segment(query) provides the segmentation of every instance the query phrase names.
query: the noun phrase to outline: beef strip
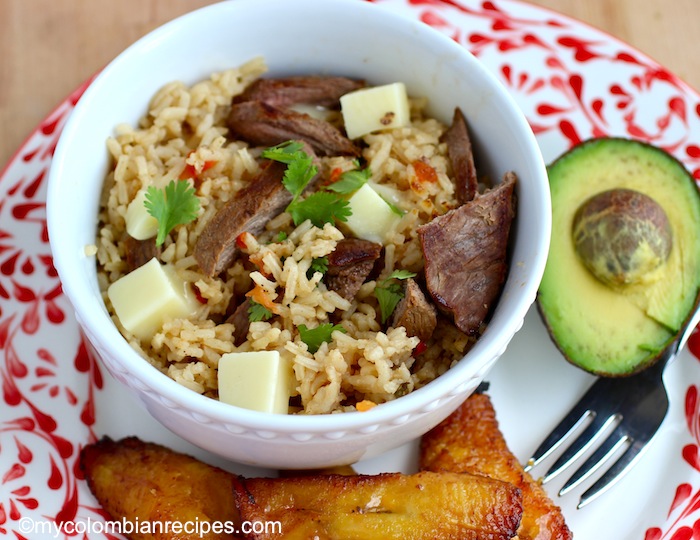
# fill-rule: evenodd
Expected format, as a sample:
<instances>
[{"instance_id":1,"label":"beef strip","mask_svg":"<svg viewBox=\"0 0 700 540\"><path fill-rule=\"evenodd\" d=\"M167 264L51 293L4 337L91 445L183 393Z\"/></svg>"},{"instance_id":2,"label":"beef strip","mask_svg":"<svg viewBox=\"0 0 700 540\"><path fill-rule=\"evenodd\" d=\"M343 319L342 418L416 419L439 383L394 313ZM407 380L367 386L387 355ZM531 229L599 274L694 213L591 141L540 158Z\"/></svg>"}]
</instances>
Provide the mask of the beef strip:
<instances>
[{"instance_id":1,"label":"beef strip","mask_svg":"<svg viewBox=\"0 0 700 540\"><path fill-rule=\"evenodd\" d=\"M156 238L151 238L144 240L139 240L127 235L124 244L127 267L129 272L139 268L153 258L159 256L161 251L156 245Z\"/></svg>"},{"instance_id":2,"label":"beef strip","mask_svg":"<svg viewBox=\"0 0 700 540\"><path fill-rule=\"evenodd\" d=\"M434 305L427 300L423 292L418 284L414 279L409 278L402 281L404 296L396 306L389 324L395 328L401 326L405 327L407 335L410 337L416 336L422 341L427 342L432 335L437 325L437 311Z\"/></svg>"},{"instance_id":3,"label":"beef strip","mask_svg":"<svg viewBox=\"0 0 700 540\"><path fill-rule=\"evenodd\" d=\"M249 315L248 311L251 304L251 299L247 297L236 307L234 312L226 319L226 323L232 323L234 327L233 337L234 345L239 346L246 340L250 324Z\"/></svg>"},{"instance_id":4,"label":"beef strip","mask_svg":"<svg viewBox=\"0 0 700 540\"><path fill-rule=\"evenodd\" d=\"M291 139L297 139L305 141L320 155L347 155L356 157L360 155L360 149L331 124L291 110L281 109L259 101L246 101L233 104L230 111L227 122L231 136L245 141L255 146L273 146Z\"/></svg>"},{"instance_id":5,"label":"beef strip","mask_svg":"<svg viewBox=\"0 0 700 540\"><path fill-rule=\"evenodd\" d=\"M209 276L214 276L227 269L233 262L238 252L236 240L241 233L246 232L257 235L263 231L267 222L281 213L292 200L292 195L281 182L287 165L283 163L266 160L263 164L261 172L220 209L205 226L197 241L194 250L194 256L202 271ZM307 189L312 189L320 175L317 174L308 184ZM315 159L315 155L312 149L305 144L304 151Z\"/></svg>"},{"instance_id":6,"label":"beef strip","mask_svg":"<svg viewBox=\"0 0 700 540\"><path fill-rule=\"evenodd\" d=\"M228 268L234 260L238 250L236 239L242 232L248 232L254 235L262 231L267 221L282 212L292 199L292 195L285 189L281 181L286 168L285 164L268 160L263 166L261 173L242 189L215 214L204 228L195 246L194 255L202 271L209 276L213 276Z\"/></svg>"},{"instance_id":7,"label":"beef strip","mask_svg":"<svg viewBox=\"0 0 700 540\"><path fill-rule=\"evenodd\" d=\"M233 104L249 101L259 101L278 108L283 108L300 103L316 105L328 108L339 108L339 98L347 93L357 90L365 86L365 81L343 77L327 76L293 76L291 77L271 79L263 78L258 79L248 86L243 93L233 98Z\"/></svg>"},{"instance_id":8,"label":"beef strip","mask_svg":"<svg viewBox=\"0 0 700 540\"><path fill-rule=\"evenodd\" d=\"M455 194L459 203L463 204L473 199L477 192L478 182L471 142L465 117L459 108L455 108L452 124L443 136L447 146L447 150L455 180Z\"/></svg>"},{"instance_id":9,"label":"beef strip","mask_svg":"<svg viewBox=\"0 0 700 540\"><path fill-rule=\"evenodd\" d=\"M372 270L381 253L382 245L373 242L356 238L345 238L337 243L336 249L328 255L328 269L324 277L324 281L329 289L334 291L347 300L353 299Z\"/></svg>"},{"instance_id":10,"label":"beef strip","mask_svg":"<svg viewBox=\"0 0 700 540\"><path fill-rule=\"evenodd\" d=\"M478 334L500 292L507 273L507 247L510 228L515 212L515 198L514 189L517 176L513 173L507 173L499 185L459 207L418 228L418 232L425 261L425 272L428 291L439 308L453 317L456 327L470 335Z\"/></svg>"}]
</instances>

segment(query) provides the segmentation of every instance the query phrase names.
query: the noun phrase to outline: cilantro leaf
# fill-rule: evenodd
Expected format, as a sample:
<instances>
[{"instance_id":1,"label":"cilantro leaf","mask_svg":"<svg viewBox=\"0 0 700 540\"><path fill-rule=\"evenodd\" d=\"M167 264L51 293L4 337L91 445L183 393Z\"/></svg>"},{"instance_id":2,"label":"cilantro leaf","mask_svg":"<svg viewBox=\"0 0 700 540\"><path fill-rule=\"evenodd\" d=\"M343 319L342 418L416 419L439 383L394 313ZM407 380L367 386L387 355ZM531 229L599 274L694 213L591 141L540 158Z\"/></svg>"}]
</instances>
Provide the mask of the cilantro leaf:
<instances>
[{"instance_id":1,"label":"cilantro leaf","mask_svg":"<svg viewBox=\"0 0 700 540\"><path fill-rule=\"evenodd\" d=\"M380 312L382 324L384 324L391 316L400 300L404 298L403 287L395 280L404 280L409 278L416 277L416 273L405 270L395 270L388 277L375 287L374 293L379 303Z\"/></svg>"},{"instance_id":2,"label":"cilantro leaf","mask_svg":"<svg viewBox=\"0 0 700 540\"><path fill-rule=\"evenodd\" d=\"M328 265L329 263L328 258L324 256L324 257L313 258L309 271L310 271L312 276L314 272L319 272L324 275L328 269Z\"/></svg>"},{"instance_id":3,"label":"cilantro leaf","mask_svg":"<svg viewBox=\"0 0 700 540\"><path fill-rule=\"evenodd\" d=\"M300 141L289 140L278 145L268 148L262 152L262 157L283 163L287 165L282 181L283 185L293 196L292 202L295 202L318 171L317 167L313 163L313 158L303 151L303 145Z\"/></svg>"},{"instance_id":4,"label":"cilantro leaf","mask_svg":"<svg viewBox=\"0 0 700 540\"><path fill-rule=\"evenodd\" d=\"M294 201L286 208L291 215L296 226L309 219L315 227L322 228L325 223L333 223L336 219L340 221L346 221L351 214L350 206L348 202L331 193L320 191L312 194L304 200Z\"/></svg>"},{"instance_id":5,"label":"cilantro leaf","mask_svg":"<svg viewBox=\"0 0 700 540\"><path fill-rule=\"evenodd\" d=\"M326 189L340 194L347 194L355 192L363 186L371 177L371 172L369 168L367 168L360 170L352 170L341 173L339 180L327 186Z\"/></svg>"},{"instance_id":6,"label":"cilantro leaf","mask_svg":"<svg viewBox=\"0 0 700 540\"><path fill-rule=\"evenodd\" d=\"M295 158L287 164L287 168L284 174L282 182L285 187L293 196L292 203L296 201L311 180L318 172L317 168L313 163L312 158L305 153L301 151L295 154Z\"/></svg>"},{"instance_id":7,"label":"cilantro leaf","mask_svg":"<svg viewBox=\"0 0 700 540\"><path fill-rule=\"evenodd\" d=\"M310 353L313 354L318 351L322 343L332 341L331 333L337 330L346 333L346 330L341 325L330 323L326 323L324 324L320 324L318 327L310 329L305 325L299 325L298 327L300 338L307 346Z\"/></svg>"},{"instance_id":8,"label":"cilantro leaf","mask_svg":"<svg viewBox=\"0 0 700 540\"><path fill-rule=\"evenodd\" d=\"M248 310L248 318L250 322L266 321L273 316L273 312L264 306L256 302L251 300Z\"/></svg>"},{"instance_id":9,"label":"cilantro leaf","mask_svg":"<svg viewBox=\"0 0 700 540\"><path fill-rule=\"evenodd\" d=\"M146 192L144 204L147 210L158 222L158 231L156 241L157 246L162 245L166 237L175 226L188 223L196 219L200 207L199 200L195 195L195 191L186 180L173 180L163 189L158 189L154 186L149 186Z\"/></svg>"},{"instance_id":10,"label":"cilantro leaf","mask_svg":"<svg viewBox=\"0 0 700 540\"><path fill-rule=\"evenodd\" d=\"M262 152L262 157L272 160L288 164L296 159L296 154L302 152L303 144L299 141L289 140L274 146L268 148Z\"/></svg>"},{"instance_id":11,"label":"cilantro leaf","mask_svg":"<svg viewBox=\"0 0 700 540\"><path fill-rule=\"evenodd\" d=\"M262 152L263 157L283 163L287 165L282 181L283 185L293 197L286 209L291 215L296 226L309 219L314 226L322 228L325 223L335 223L335 220L344 221L352 214L349 203L339 196L328 191L319 191L312 194L303 200L299 199L310 182L318 172L312 157L303 151L303 143L291 140L269 148ZM342 174L340 180L327 189L339 194L346 194L358 190L371 176L371 171L367 168L363 170L353 170Z\"/></svg>"},{"instance_id":12,"label":"cilantro leaf","mask_svg":"<svg viewBox=\"0 0 700 540\"><path fill-rule=\"evenodd\" d=\"M397 270L394 270L383 283L385 283L389 280L394 279L404 280L406 279L415 277L417 274L413 272L406 270L401 269Z\"/></svg>"},{"instance_id":13,"label":"cilantro leaf","mask_svg":"<svg viewBox=\"0 0 700 540\"><path fill-rule=\"evenodd\" d=\"M383 325L390 318L399 302L404 296L402 288L398 283L392 283L384 287L376 286L374 293L379 303L381 318Z\"/></svg>"}]
</instances>

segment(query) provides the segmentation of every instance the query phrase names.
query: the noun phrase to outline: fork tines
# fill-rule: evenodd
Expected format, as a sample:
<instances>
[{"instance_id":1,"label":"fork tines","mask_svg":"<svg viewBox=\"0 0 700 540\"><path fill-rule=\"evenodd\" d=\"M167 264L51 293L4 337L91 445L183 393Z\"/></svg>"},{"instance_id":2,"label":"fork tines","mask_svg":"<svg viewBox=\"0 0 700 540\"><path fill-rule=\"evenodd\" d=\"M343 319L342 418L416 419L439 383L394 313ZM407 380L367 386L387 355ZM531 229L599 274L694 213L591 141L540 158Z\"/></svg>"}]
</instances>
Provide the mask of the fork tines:
<instances>
[{"instance_id":1,"label":"fork tines","mask_svg":"<svg viewBox=\"0 0 700 540\"><path fill-rule=\"evenodd\" d=\"M562 452L542 477L542 482L547 483L586 455L591 454L558 491L561 497L598 473L602 474L581 496L577 507L582 508L613 486L638 461L652 436L656 433L668 409L668 400L661 377L665 361L658 365L638 375L625 378L599 378L552 432L545 438L525 467L529 471L563 448Z\"/></svg>"}]
</instances>

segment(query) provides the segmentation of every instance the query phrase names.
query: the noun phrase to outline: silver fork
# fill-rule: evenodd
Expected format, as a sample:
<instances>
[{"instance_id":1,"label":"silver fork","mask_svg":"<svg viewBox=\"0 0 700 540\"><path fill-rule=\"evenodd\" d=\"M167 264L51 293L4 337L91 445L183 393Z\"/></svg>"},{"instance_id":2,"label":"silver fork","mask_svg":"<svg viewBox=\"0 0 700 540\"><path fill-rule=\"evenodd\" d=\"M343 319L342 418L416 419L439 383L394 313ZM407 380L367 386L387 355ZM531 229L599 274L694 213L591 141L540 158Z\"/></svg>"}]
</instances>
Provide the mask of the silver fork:
<instances>
[{"instance_id":1,"label":"silver fork","mask_svg":"<svg viewBox=\"0 0 700 540\"><path fill-rule=\"evenodd\" d=\"M653 366L631 377L619 378L598 378L586 393L538 447L524 468L529 471L569 441L575 433L583 430L542 477L542 484L550 481L572 465L584 454L595 448L593 452L565 483L558 493L561 497L610 463L609 468L581 495L577 508L581 508L609 489L637 463L646 449L647 445L662 423L668 411L669 401L662 377L665 367L681 350L695 327L700 321L700 307L692 315L678 338L671 343Z\"/></svg>"}]
</instances>

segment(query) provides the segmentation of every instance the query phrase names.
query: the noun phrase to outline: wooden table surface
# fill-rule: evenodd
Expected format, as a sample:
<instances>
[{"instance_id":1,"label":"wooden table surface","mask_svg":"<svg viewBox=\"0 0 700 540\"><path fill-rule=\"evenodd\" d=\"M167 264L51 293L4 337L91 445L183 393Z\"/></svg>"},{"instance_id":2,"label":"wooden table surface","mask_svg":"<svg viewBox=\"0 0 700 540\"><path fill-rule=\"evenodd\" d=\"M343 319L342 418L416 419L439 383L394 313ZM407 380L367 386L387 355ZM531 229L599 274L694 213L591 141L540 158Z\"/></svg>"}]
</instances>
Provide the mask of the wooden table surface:
<instances>
[{"instance_id":1,"label":"wooden table surface","mask_svg":"<svg viewBox=\"0 0 700 540\"><path fill-rule=\"evenodd\" d=\"M0 170L39 122L78 85L101 68L129 44L157 26L183 13L213 2L206 0L0 0ZM700 34L700 2L695 0L530 0L534 3L571 16L605 31L632 45L665 66L695 88L700 89L700 48L697 41Z\"/></svg>"}]
</instances>

